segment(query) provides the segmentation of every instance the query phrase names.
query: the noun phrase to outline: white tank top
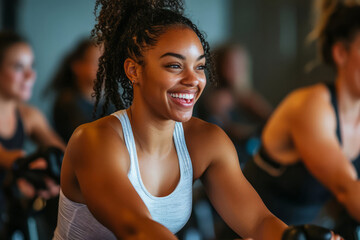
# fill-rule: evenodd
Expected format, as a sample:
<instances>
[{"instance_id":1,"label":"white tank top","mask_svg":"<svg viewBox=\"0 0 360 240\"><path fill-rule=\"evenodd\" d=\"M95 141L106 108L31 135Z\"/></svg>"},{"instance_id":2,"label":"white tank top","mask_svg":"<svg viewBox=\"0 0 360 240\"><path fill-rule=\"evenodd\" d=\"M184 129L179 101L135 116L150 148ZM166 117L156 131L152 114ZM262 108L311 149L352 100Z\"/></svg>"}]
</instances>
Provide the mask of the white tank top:
<instances>
[{"instance_id":1,"label":"white tank top","mask_svg":"<svg viewBox=\"0 0 360 240\"><path fill-rule=\"evenodd\" d=\"M173 192L164 197L157 197L150 194L145 187L142 181L139 168L135 143L129 119L125 110L121 110L111 114L119 119L122 125L125 142L130 156L130 168L128 173L128 177L133 186L147 207L153 219L168 228L171 232L176 233L184 226L190 217L192 206L192 195L193 173L192 165L185 141L182 123L176 122L173 137L178 157L180 170L180 179L177 186ZM60 191L58 218L57 226L54 237L55 240L71 240L112 239L116 239L113 233L96 220L84 204L74 202L70 200Z\"/></svg>"}]
</instances>

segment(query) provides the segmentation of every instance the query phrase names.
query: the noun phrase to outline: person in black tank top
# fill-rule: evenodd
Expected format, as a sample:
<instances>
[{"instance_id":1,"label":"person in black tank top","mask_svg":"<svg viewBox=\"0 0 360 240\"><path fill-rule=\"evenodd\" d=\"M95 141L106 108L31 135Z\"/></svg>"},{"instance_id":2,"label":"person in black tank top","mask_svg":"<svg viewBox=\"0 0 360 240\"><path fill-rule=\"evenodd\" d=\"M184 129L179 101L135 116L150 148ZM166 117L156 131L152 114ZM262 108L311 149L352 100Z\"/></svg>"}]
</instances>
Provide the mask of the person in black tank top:
<instances>
[{"instance_id":1,"label":"person in black tank top","mask_svg":"<svg viewBox=\"0 0 360 240\"><path fill-rule=\"evenodd\" d=\"M354 219L360 222L360 201L356 200L360 197L360 183L358 179L360 164L360 126L359 122L360 110L360 81L358 73L360 69L360 55L358 50L360 46L360 6L355 4L346 5L340 0L323 0L321 10L327 14L320 15L321 22L315 32L320 42L320 48L323 61L336 69L336 79L334 84L319 84L296 90L287 96L274 112L264 128L262 135L262 145L258 153L244 168L244 174L257 191L269 209L287 224L301 224L313 221L327 200L334 197L343 205Z\"/></svg>"},{"instance_id":2,"label":"person in black tank top","mask_svg":"<svg viewBox=\"0 0 360 240\"><path fill-rule=\"evenodd\" d=\"M263 145L259 150L258 155L251 161L247 164L244 170L244 174L258 192L269 209L278 217L289 224L302 224L312 222L316 217L323 206L331 197L331 192L311 174L302 161L300 161L295 164L287 166L279 163L269 155ZM340 126L334 84L328 84L327 86L331 95L331 103L336 115L336 135L340 145L341 143ZM352 162L358 174L360 170L360 155ZM264 169L263 165L267 165L268 169Z\"/></svg>"},{"instance_id":3,"label":"person in black tank top","mask_svg":"<svg viewBox=\"0 0 360 240\"><path fill-rule=\"evenodd\" d=\"M14 135L12 137L8 138L4 138L0 136L0 145L9 150L19 149L23 149L23 148L25 137L24 127L21 119L18 111L16 115L17 118L16 131ZM6 209L6 204L5 197L1 191L0 193L0 214L2 215L5 213ZM2 187L4 180L6 174L6 170L4 169L0 169L0 183ZM0 232L2 231L1 230L4 226L3 218L0 218Z\"/></svg>"},{"instance_id":4,"label":"person in black tank top","mask_svg":"<svg viewBox=\"0 0 360 240\"><path fill-rule=\"evenodd\" d=\"M23 123L21 119L19 111L17 111L16 114L17 123L16 124L16 131L14 135L10 138L4 138L0 136L0 144L5 148L9 150L18 149L23 149L24 145L25 137L25 133Z\"/></svg>"},{"instance_id":5,"label":"person in black tank top","mask_svg":"<svg viewBox=\"0 0 360 240\"><path fill-rule=\"evenodd\" d=\"M64 150L64 144L49 126L44 116L37 109L24 103L31 97L33 83L35 80L35 74L32 67L34 58L32 50L28 43L21 37L13 32L0 32L0 139L0 183L2 187L0 191L0 239L10 239L12 234L16 229L9 231L9 221L6 221L6 230L5 227L5 220L13 216L10 212L14 212L18 215L25 215L19 207L13 208L9 205L14 205L18 201L5 201L5 192L4 181L9 182L10 176L13 171L14 163L20 158L25 157L24 148L24 142L27 137L39 146L55 146ZM42 192L38 190L23 178L19 178L10 184L7 184L6 192L6 196L9 197L11 192L23 200L28 200L39 196L45 199L57 196L59 192L59 186L52 180L47 181L47 189ZM44 168L45 161L40 159L36 159L33 163L36 168ZM19 222L20 218L14 220ZM22 232L26 235L26 231Z\"/></svg>"}]
</instances>

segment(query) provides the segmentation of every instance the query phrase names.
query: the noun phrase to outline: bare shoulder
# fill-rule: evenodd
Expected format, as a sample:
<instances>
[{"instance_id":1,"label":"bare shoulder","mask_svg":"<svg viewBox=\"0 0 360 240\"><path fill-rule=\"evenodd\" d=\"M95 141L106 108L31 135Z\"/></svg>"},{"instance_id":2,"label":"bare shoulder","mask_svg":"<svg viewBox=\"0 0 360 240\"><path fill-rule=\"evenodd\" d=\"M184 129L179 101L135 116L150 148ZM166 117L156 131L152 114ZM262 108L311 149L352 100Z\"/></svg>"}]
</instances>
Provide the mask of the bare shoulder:
<instances>
[{"instance_id":1,"label":"bare shoulder","mask_svg":"<svg viewBox=\"0 0 360 240\"><path fill-rule=\"evenodd\" d=\"M84 161L90 161L97 158L102 159L106 162L106 159L115 159L111 156L120 156L124 154L126 148L123 137L121 124L117 118L113 116L108 116L95 121L84 124L79 126L74 132L72 136L69 141L66 153L67 156L71 157L71 161L75 164L78 162L80 164Z\"/></svg>"},{"instance_id":2,"label":"bare shoulder","mask_svg":"<svg viewBox=\"0 0 360 240\"><path fill-rule=\"evenodd\" d=\"M296 121L304 118L306 119L314 117L327 116L333 114L333 110L331 106L330 94L327 88L324 84L317 84L311 86L300 88L293 91L285 98L276 111L276 113L280 113L284 116L290 121L294 120Z\"/></svg>"},{"instance_id":3,"label":"bare shoulder","mask_svg":"<svg viewBox=\"0 0 360 240\"><path fill-rule=\"evenodd\" d=\"M46 125L47 121L45 115L37 108L31 105L25 103L21 103L18 107L21 118L25 128L25 131L30 135L32 134L33 130L39 126Z\"/></svg>"},{"instance_id":4,"label":"bare shoulder","mask_svg":"<svg viewBox=\"0 0 360 240\"><path fill-rule=\"evenodd\" d=\"M61 175L61 188L66 196L74 201L84 203L86 202L80 187L83 184L87 184L92 181L91 176L95 179L98 174L108 174L111 172L117 171L115 175L119 177L118 173L122 173L126 174L129 168L130 164L129 156L123 138L121 123L115 116L108 116L95 121L80 125L74 132L68 143L63 160Z\"/></svg>"},{"instance_id":5,"label":"bare shoulder","mask_svg":"<svg viewBox=\"0 0 360 240\"><path fill-rule=\"evenodd\" d=\"M83 124L76 128L71 138L70 137L69 145L78 144L95 144L100 146L103 145L108 145L108 142L115 141L113 140L123 142L123 137L121 123L113 116L107 116L92 122Z\"/></svg>"},{"instance_id":6,"label":"bare shoulder","mask_svg":"<svg viewBox=\"0 0 360 240\"><path fill-rule=\"evenodd\" d=\"M336 121L335 112L331 103L331 96L329 91L327 87L323 84L317 84L315 85L297 90L290 95L288 100L289 108L287 108L287 118L288 122L291 127L291 132L298 135L310 133L314 134L315 130L320 137L325 134L331 129L336 129Z\"/></svg>"},{"instance_id":7,"label":"bare shoulder","mask_svg":"<svg viewBox=\"0 0 360 240\"><path fill-rule=\"evenodd\" d=\"M200 119L194 117L187 122L183 124L185 137L188 150L192 161L194 172L194 178L196 179L200 177L210 164L219 159L223 159L228 157L228 159L234 158L237 159L236 155L236 151L234 146L232 142L225 132L219 127L215 124L209 123Z\"/></svg>"},{"instance_id":8,"label":"bare shoulder","mask_svg":"<svg viewBox=\"0 0 360 240\"><path fill-rule=\"evenodd\" d=\"M196 142L200 142L205 146L209 146L216 145L225 141L229 139L225 132L219 127L216 125L205 121L195 117L192 117L189 121L183 124L186 141Z\"/></svg>"},{"instance_id":9,"label":"bare shoulder","mask_svg":"<svg viewBox=\"0 0 360 240\"><path fill-rule=\"evenodd\" d=\"M44 116L41 111L37 108L31 105L25 103L21 103L18 108L21 115L24 121L32 120L35 119L44 117Z\"/></svg>"},{"instance_id":10,"label":"bare shoulder","mask_svg":"<svg viewBox=\"0 0 360 240\"><path fill-rule=\"evenodd\" d=\"M73 135L71 139L83 138L83 137L87 138L89 134L90 135L94 135L92 134L98 135L104 137L110 137L113 135L118 137L122 136L122 132L121 123L113 116L106 116L108 117L104 117L92 122L83 124L76 128ZM98 138L94 138L93 140L99 140ZM102 140L106 140L108 138L106 138Z\"/></svg>"},{"instance_id":11,"label":"bare shoulder","mask_svg":"<svg viewBox=\"0 0 360 240\"><path fill-rule=\"evenodd\" d=\"M286 99L291 105L294 109L297 109L304 110L308 108L315 107L320 107L324 105L329 104L330 100L330 94L327 88L324 84L317 84L311 86L300 88L290 93Z\"/></svg>"}]
</instances>

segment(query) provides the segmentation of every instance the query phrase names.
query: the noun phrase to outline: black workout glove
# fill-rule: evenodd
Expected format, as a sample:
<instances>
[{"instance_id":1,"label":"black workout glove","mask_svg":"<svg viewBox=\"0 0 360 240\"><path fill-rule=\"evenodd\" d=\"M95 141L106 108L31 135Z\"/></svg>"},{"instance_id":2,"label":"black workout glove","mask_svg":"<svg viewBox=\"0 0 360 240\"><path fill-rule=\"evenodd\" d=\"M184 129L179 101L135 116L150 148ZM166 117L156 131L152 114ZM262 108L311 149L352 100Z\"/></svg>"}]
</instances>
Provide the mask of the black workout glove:
<instances>
[{"instance_id":1,"label":"black workout glove","mask_svg":"<svg viewBox=\"0 0 360 240\"><path fill-rule=\"evenodd\" d=\"M332 234L330 230L329 229L313 225L307 224L304 225L292 226L291 226L286 229L283 234L282 239L283 240L331 240L332 236Z\"/></svg>"},{"instance_id":2,"label":"black workout glove","mask_svg":"<svg viewBox=\"0 0 360 240\"><path fill-rule=\"evenodd\" d=\"M37 189L46 189L46 185L44 181L44 177L49 177L55 181L56 183L60 183L60 173L63 156L63 151L56 147L47 147L45 148L41 148L33 154L18 159L13 163L12 170L14 180L18 178L24 178L30 183ZM44 169L29 169L30 164L40 158L42 158L47 162L47 167Z\"/></svg>"}]
</instances>

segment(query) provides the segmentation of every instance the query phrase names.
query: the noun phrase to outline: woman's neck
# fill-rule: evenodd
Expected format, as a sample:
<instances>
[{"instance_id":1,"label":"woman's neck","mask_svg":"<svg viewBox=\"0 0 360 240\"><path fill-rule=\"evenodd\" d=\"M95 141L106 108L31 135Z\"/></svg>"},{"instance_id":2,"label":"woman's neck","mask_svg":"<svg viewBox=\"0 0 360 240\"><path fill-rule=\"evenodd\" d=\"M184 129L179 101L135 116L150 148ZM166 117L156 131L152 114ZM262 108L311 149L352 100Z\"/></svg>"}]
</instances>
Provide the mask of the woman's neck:
<instances>
[{"instance_id":1,"label":"woman's neck","mask_svg":"<svg viewBox=\"0 0 360 240\"><path fill-rule=\"evenodd\" d=\"M173 145L172 137L175 125L175 121L169 120L162 120L154 115L149 109L142 107L142 105L138 105L134 104L126 111L130 120L135 142L141 151L152 155L157 154L162 155L166 153L170 150Z\"/></svg>"},{"instance_id":2,"label":"woman's neck","mask_svg":"<svg viewBox=\"0 0 360 240\"><path fill-rule=\"evenodd\" d=\"M6 117L14 113L17 107L17 102L14 100L10 100L3 98L0 95L0 113L1 111L0 117Z\"/></svg>"},{"instance_id":3,"label":"woman's neck","mask_svg":"<svg viewBox=\"0 0 360 240\"><path fill-rule=\"evenodd\" d=\"M347 119L355 121L360 121L360 95L356 95L351 87L347 84L345 79L343 77L339 76L338 77L335 83L337 96L338 104L340 113Z\"/></svg>"},{"instance_id":4,"label":"woman's neck","mask_svg":"<svg viewBox=\"0 0 360 240\"><path fill-rule=\"evenodd\" d=\"M15 127L16 117L16 112L17 104L15 101L5 100L2 98L0 98L0 113L1 111L0 118L0 136L5 137L6 137L10 136L13 132Z\"/></svg>"}]
</instances>

